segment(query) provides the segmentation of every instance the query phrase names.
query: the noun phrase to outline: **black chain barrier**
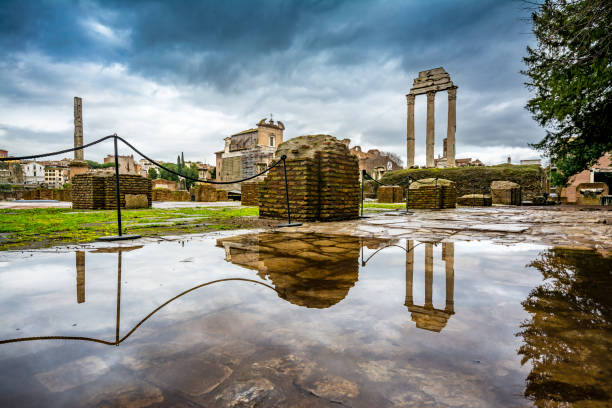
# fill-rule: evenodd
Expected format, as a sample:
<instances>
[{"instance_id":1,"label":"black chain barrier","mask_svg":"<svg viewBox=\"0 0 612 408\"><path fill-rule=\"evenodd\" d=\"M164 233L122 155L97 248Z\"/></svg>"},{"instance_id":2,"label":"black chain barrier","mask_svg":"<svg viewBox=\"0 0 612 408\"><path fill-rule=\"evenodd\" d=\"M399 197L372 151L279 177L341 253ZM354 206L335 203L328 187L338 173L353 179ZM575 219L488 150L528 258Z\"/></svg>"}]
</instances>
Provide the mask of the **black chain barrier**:
<instances>
[{"instance_id":1,"label":"black chain barrier","mask_svg":"<svg viewBox=\"0 0 612 408\"><path fill-rule=\"evenodd\" d=\"M252 176L237 180L229 181L215 181L207 180L191 177L175 171L154 160L143 153L126 140L116 134L112 134L101 138L92 142L76 147L53 152L34 155L14 157L0 158L0 162L11 161L34 159L58 155L85 149L112 138L114 143L114 148L116 187L117 217L118 223L118 235L110 237L100 237L105 240L117 240L138 238L140 236L131 235L127 236L123 236L121 219L120 194L120 189L118 155L117 140L121 141L139 155L156 166L170 173L187 180L209 184L224 185L239 183L253 179L265 174L282 163L284 172L285 192L288 219L288 223L277 225L280 227L302 225L299 223L291 223L291 216L289 198L289 192L286 167L286 155L282 155L280 159L264 170Z\"/></svg>"},{"instance_id":2,"label":"black chain barrier","mask_svg":"<svg viewBox=\"0 0 612 408\"><path fill-rule=\"evenodd\" d=\"M382 183L375 179L367 173L365 169L363 169L362 172L361 195L361 218L370 218L363 215L364 203L364 182L366 178L376 183L381 186L389 186L391 185ZM409 204L410 184L414 181L410 176L406 176L403 180L407 180L408 186L406 193L406 207L405 214L413 214L409 209Z\"/></svg>"}]
</instances>

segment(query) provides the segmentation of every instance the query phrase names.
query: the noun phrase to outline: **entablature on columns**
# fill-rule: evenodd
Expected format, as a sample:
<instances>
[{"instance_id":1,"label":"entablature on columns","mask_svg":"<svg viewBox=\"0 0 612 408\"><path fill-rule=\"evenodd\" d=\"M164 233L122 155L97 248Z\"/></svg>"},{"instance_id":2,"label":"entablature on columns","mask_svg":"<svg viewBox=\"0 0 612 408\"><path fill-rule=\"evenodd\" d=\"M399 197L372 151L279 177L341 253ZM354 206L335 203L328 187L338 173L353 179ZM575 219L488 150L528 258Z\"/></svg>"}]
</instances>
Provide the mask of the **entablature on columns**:
<instances>
[{"instance_id":1,"label":"entablature on columns","mask_svg":"<svg viewBox=\"0 0 612 408\"><path fill-rule=\"evenodd\" d=\"M457 86L453 84L448 73L441 67L420 72L417 78L414 79L413 86L407 95L415 95L426 94L430 92L435 92L447 90L456 90Z\"/></svg>"}]
</instances>

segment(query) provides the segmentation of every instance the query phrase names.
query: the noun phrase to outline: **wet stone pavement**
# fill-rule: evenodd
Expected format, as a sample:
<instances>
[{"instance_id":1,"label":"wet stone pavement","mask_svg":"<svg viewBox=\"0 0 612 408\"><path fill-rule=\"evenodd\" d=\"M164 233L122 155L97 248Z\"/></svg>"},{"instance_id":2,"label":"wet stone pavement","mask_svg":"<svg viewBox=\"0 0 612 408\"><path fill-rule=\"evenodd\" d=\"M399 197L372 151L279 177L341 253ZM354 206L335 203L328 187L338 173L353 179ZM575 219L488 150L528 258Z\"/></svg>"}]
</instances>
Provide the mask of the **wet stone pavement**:
<instances>
[{"instance_id":1,"label":"wet stone pavement","mask_svg":"<svg viewBox=\"0 0 612 408\"><path fill-rule=\"evenodd\" d=\"M302 232L223 233L138 241L130 244L89 246L0 253L0 406L39 407L117 407L532 407L608 407L612 393L611 379L611 260L598 249L575 249L532 242L498 243L498 234L480 242L445 238L385 237L381 234L344 235L315 232L308 224ZM394 217L374 217L358 226L375 227Z\"/></svg>"}]
</instances>

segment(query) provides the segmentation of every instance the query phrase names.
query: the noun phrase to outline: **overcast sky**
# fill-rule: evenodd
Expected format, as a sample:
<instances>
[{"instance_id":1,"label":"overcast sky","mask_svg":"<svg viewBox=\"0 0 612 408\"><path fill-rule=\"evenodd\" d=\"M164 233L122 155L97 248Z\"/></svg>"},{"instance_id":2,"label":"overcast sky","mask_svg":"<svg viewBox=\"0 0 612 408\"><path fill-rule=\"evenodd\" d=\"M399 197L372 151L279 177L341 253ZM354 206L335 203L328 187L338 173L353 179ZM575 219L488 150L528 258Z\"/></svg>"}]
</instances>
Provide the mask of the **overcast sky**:
<instances>
[{"instance_id":1,"label":"overcast sky","mask_svg":"<svg viewBox=\"0 0 612 408\"><path fill-rule=\"evenodd\" d=\"M526 45L534 42L525 4L519 1L488 0L427 1L423 0L337 1L274 0L266 1L54 1L0 1L0 147L14 156L49 151L73 146L73 96L82 96L85 143L115 132L157 159L173 161L182 150L186 159L214 163L214 152L223 149L223 137L254 126L259 119L272 114L286 124L285 138L321 132L350 140L365 149L376 148L406 156L406 95L419 71L442 66L457 86L457 157L473 157L494 165L512 156L513 161L540 157L527 144L541 139L544 133L523 107L529 97L521 72ZM416 163L424 165L426 96L416 98ZM447 95L443 91L436 95L436 156L442 153L442 140L446 134ZM113 149L110 142L85 151L85 158L98 161Z\"/></svg>"}]
</instances>

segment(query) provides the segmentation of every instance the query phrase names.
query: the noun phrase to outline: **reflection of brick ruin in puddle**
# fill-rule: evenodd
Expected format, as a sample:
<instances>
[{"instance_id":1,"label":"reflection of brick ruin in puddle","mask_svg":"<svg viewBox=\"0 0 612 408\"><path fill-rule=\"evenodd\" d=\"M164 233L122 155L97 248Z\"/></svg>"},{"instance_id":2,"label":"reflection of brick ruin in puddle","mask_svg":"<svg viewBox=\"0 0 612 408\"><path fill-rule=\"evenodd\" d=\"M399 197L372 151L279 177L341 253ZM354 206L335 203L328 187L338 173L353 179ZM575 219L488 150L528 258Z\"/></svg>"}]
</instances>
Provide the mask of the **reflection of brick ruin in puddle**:
<instances>
[{"instance_id":1,"label":"reflection of brick ruin in puddle","mask_svg":"<svg viewBox=\"0 0 612 408\"><path fill-rule=\"evenodd\" d=\"M216 244L225 248L227 261L257 271L259 276L272 281L280 297L294 304L311 308L326 308L342 301L358 279L360 249L362 244L362 239L357 237L294 233L271 234L252 234L221 239ZM369 239L367 245L375 245L375 239Z\"/></svg>"},{"instance_id":2,"label":"reflection of brick ruin in puddle","mask_svg":"<svg viewBox=\"0 0 612 408\"><path fill-rule=\"evenodd\" d=\"M280 145L276 153L277 160L283 154L287 155L286 161L290 208L292 219L308 221L326 221L358 218L360 189L359 184L358 161L349 151L346 143L328 135L314 135L294 138ZM283 169L281 164L270 171L259 189L260 217L286 219L287 213Z\"/></svg>"},{"instance_id":3,"label":"reflection of brick ruin in puddle","mask_svg":"<svg viewBox=\"0 0 612 408\"><path fill-rule=\"evenodd\" d=\"M439 332L445 327L449 319L454 313L454 242L443 243L442 253L442 257L445 262L446 284L446 296L445 307L443 310L434 308L432 300L433 288L433 243L425 243L425 302L423 306L414 305L413 292L414 248L414 242L407 239L406 248L406 296L405 305L411 313L412 319L418 328Z\"/></svg>"}]
</instances>

